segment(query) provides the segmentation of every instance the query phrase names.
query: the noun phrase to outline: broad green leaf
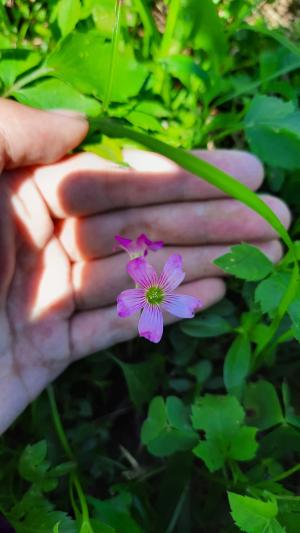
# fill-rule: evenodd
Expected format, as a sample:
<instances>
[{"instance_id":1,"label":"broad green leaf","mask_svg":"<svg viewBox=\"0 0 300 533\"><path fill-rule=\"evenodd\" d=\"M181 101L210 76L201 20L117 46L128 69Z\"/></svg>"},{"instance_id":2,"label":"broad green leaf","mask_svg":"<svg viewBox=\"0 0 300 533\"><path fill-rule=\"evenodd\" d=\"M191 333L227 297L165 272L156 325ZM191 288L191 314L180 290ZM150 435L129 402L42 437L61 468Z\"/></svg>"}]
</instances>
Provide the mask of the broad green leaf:
<instances>
[{"instance_id":1,"label":"broad green leaf","mask_svg":"<svg viewBox=\"0 0 300 533\"><path fill-rule=\"evenodd\" d=\"M291 274L287 272L282 272L278 271L280 272L275 272L267 279L260 282L255 291L255 301L259 304L261 308L263 313L267 313L271 316L273 316L277 309L281 300L286 292L290 282ZM294 295L294 303L295 301L295 297L299 298L298 295ZM294 305L292 308L292 315L294 310Z\"/></svg>"},{"instance_id":2,"label":"broad green leaf","mask_svg":"<svg viewBox=\"0 0 300 533\"><path fill-rule=\"evenodd\" d=\"M285 102L279 98L267 96L257 95L253 100L245 118L245 128L247 139L253 152L257 154L262 160L271 165L287 169L300 168L300 113L298 109L295 109L293 102Z\"/></svg>"},{"instance_id":3,"label":"broad green leaf","mask_svg":"<svg viewBox=\"0 0 300 533\"><path fill-rule=\"evenodd\" d=\"M180 329L187 335L197 338L205 338L216 337L227 333L231 331L232 327L230 323L226 320L220 316L216 314L207 314L206 316L202 315L194 319L187 321L182 322L180 325Z\"/></svg>"},{"instance_id":4,"label":"broad green leaf","mask_svg":"<svg viewBox=\"0 0 300 533\"><path fill-rule=\"evenodd\" d=\"M248 418L248 422L262 430L270 429L271 427L284 422L284 418L278 396L275 388L273 384L265 380L261 380L254 383L251 383L247 385L244 396L244 406L249 414Z\"/></svg>"},{"instance_id":5,"label":"broad green leaf","mask_svg":"<svg viewBox=\"0 0 300 533\"><path fill-rule=\"evenodd\" d=\"M43 440L31 445L27 445L22 454L19 461L19 473L25 480L30 481L36 481L36 477L44 474L49 468L50 464L46 459L47 453L47 442Z\"/></svg>"},{"instance_id":6,"label":"broad green leaf","mask_svg":"<svg viewBox=\"0 0 300 533\"><path fill-rule=\"evenodd\" d=\"M12 508L8 514L8 519L15 529L17 533L50 533L59 523L59 527L58 531L61 533L78 533L78 528L76 523L72 518L62 511L55 510L53 504L48 501L42 494L34 484L24 495L20 501L15 505Z\"/></svg>"},{"instance_id":7,"label":"broad green leaf","mask_svg":"<svg viewBox=\"0 0 300 533\"><path fill-rule=\"evenodd\" d=\"M142 442L146 444L157 437L163 430L167 424L167 415L165 407L164 399L160 396L156 396L150 403L148 412L148 416L144 423L143 423L141 436Z\"/></svg>"},{"instance_id":8,"label":"broad green leaf","mask_svg":"<svg viewBox=\"0 0 300 533\"><path fill-rule=\"evenodd\" d=\"M277 504L275 499L266 502L246 496L242 496L228 491L228 495L232 518L241 531L248 533L283 533L286 531L276 519L278 512Z\"/></svg>"},{"instance_id":9,"label":"broad green leaf","mask_svg":"<svg viewBox=\"0 0 300 533\"><path fill-rule=\"evenodd\" d=\"M10 88L13 84L17 77L36 66L41 60L41 55L37 52L29 50L23 49L8 49L0 51L0 78L3 82L6 88Z\"/></svg>"},{"instance_id":10,"label":"broad green leaf","mask_svg":"<svg viewBox=\"0 0 300 533\"><path fill-rule=\"evenodd\" d=\"M110 64L112 57L112 46L111 42L104 42L103 38L95 31L90 31L87 33L74 32L66 37L61 43L48 57L46 61L45 66L53 69L52 75L61 79L72 85L79 91L87 94L91 94L103 100L106 93L110 69ZM126 102L129 98L138 94L148 74L146 66L135 59L134 53L130 45L120 42L119 46L115 71L115 76L112 87L111 100L114 102ZM78 68L78 62L80 62L80 68Z\"/></svg>"},{"instance_id":11,"label":"broad green leaf","mask_svg":"<svg viewBox=\"0 0 300 533\"><path fill-rule=\"evenodd\" d=\"M179 398L169 396L165 403L162 397L157 397L153 399L149 407L148 417L143 424L141 434L141 439L143 443L147 445L149 452L156 456L162 457L170 455L178 451L192 449L195 445L197 441L197 435L192 429L189 421L187 409Z\"/></svg>"},{"instance_id":12,"label":"broad green leaf","mask_svg":"<svg viewBox=\"0 0 300 533\"><path fill-rule=\"evenodd\" d=\"M194 428L205 432L205 440L201 440L193 451L195 455L204 461L208 469L212 472L223 467L227 459L234 459L239 461L250 460L255 456L257 445L255 439L256 433L256 429L244 425L245 414L242 407L234 396L217 396L207 395L200 398L196 404L192 406L192 424Z\"/></svg>"},{"instance_id":13,"label":"broad green leaf","mask_svg":"<svg viewBox=\"0 0 300 533\"><path fill-rule=\"evenodd\" d=\"M95 25L99 34L104 37L110 39L112 36L115 20L115 16L116 0L101 0L101 2L98 0L83 0L82 17L86 18L91 15L92 15Z\"/></svg>"},{"instance_id":14,"label":"broad green leaf","mask_svg":"<svg viewBox=\"0 0 300 533\"><path fill-rule=\"evenodd\" d=\"M142 405L150 400L155 392L160 379L159 378L162 372L163 360L161 357L154 357L148 361L144 362L131 364L125 363L119 359L114 358L114 361L119 365L123 372L128 388L130 398L136 408L140 409Z\"/></svg>"},{"instance_id":15,"label":"broad green leaf","mask_svg":"<svg viewBox=\"0 0 300 533\"><path fill-rule=\"evenodd\" d=\"M247 376L250 368L251 356L251 348L249 340L245 334L241 334L232 343L226 355L224 363L224 383L227 390L230 394L240 396Z\"/></svg>"},{"instance_id":16,"label":"broad green leaf","mask_svg":"<svg viewBox=\"0 0 300 533\"><path fill-rule=\"evenodd\" d=\"M256 453L258 445L256 441L256 437L257 429L253 427L241 426L235 435L230 445L229 452L229 457L237 461L245 461L253 459Z\"/></svg>"},{"instance_id":17,"label":"broad green leaf","mask_svg":"<svg viewBox=\"0 0 300 533\"><path fill-rule=\"evenodd\" d=\"M101 112L101 105L93 98L85 96L69 85L58 79L45 79L47 80L40 81L33 86L20 89L13 92L13 95L19 102L33 107L45 109L68 109L81 112L91 117L96 116Z\"/></svg>"},{"instance_id":18,"label":"broad green leaf","mask_svg":"<svg viewBox=\"0 0 300 533\"><path fill-rule=\"evenodd\" d=\"M211 0L181 0L174 2L174 7L169 6L169 15L167 19L165 33L162 46L161 55L162 57L175 55L180 53L182 49L189 45L196 49L203 49L209 53L214 61L219 61L226 53L227 45L223 27L221 20L218 16L216 8Z\"/></svg>"},{"instance_id":19,"label":"broad green leaf","mask_svg":"<svg viewBox=\"0 0 300 533\"><path fill-rule=\"evenodd\" d=\"M103 533L109 533L110 529L106 528L109 526L117 533L141 533L141 529L133 517L131 516L130 509L132 502L132 497L128 492L124 492L110 499L104 500L100 500L89 496L88 501L92 506L94 511L95 517L104 522L106 530L103 527Z\"/></svg>"},{"instance_id":20,"label":"broad green leaf","mask_svg":"<svg viewBox=\"0 0 300 533\"><path fill-rule=\"evenodd\" d=\"M244 243L232 247L230 252L219 258L214 261L215 264L226 272L246 281L257 281L262 279L275 270L272 263L257 247Z\"/></svg>"},{"instance_id":21,"label":"broad green leaf","mask_svg":"<svg viewBox=\"0 0 300 533\"><path fill-rule=\"evenodd\" d=\"M201 385L205 383L209 378L212 374L213 368L211 361L207 359L203 359L198 362L193 366L188 368L188 373L194 376L195 376L197 383Z\"/></svg>"},{"instance_id":22,"label":"broad green leaf","mask_svg":"<svg viewBox=\"0 0 300 533\"><path fill-rule=\"evenodd\" d=\"M81 16L81 5L80 0L59 0L57 8L57 18L59 27L63 37L74 30L75 27Z\"/></svg>"}]
</instances>

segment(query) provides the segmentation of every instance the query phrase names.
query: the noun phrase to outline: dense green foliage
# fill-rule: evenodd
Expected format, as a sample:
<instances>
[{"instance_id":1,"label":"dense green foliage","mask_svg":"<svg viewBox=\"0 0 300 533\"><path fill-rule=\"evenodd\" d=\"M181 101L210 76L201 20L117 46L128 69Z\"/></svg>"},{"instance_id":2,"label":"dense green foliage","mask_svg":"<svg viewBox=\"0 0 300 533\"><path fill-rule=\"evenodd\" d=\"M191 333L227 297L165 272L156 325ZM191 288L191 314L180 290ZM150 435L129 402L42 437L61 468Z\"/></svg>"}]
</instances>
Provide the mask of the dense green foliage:
<instances>
[{"instance_id":1,"label":"dense green foliage","mask_svg":"<svg viewBox=\"0 0 300 533\"><path fill-rule=\"evenodd\" d=\"M259 12L259 0L126 0L116 5L115 0L18 0L10 3L0 0L0 94L39 108L71 108L86 113L91 121L91 133L82 148L122 163L122 145L140 143L158 150L205 177L262 214L276 228L289 248L279 265L274 266L255 246L239 244L215 263L231 275L228 297L196 318L168 328L158 347L139 339L91 356L68 369L49 392L41 395L0 440L0 510L20 533L74 533L203 532L297 533L300 529L300 501L297 473L300 469L300 401L299 388L300 294L298 272L300 217L300 112L297 101L300 93L300 45L297 24L284 31L270 30ZM265 189L280 195L293 209L294 221L290 237L257 198L213 169L199 165L178 149L209 146L246 148L259 155L268 170ZM114 119L103 123L101 117Z\"/></svg>"}]
</instances>

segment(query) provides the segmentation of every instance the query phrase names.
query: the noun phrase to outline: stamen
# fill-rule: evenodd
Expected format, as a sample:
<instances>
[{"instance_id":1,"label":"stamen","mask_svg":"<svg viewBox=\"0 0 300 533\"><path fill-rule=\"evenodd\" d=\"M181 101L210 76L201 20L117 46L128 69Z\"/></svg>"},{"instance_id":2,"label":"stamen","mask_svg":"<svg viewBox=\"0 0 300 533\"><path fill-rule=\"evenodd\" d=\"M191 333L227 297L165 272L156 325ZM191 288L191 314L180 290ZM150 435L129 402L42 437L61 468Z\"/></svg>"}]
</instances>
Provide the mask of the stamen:
<instances>
[{"instance_id":1,"label":"stamen","mask_svg":"<svg viewBox=\"0 0 300 533\"><path fill-rule=\"evenodd\" d=\"M149 304L156 305L158 305L162 303L165 295L163 289L157 286L152 286L147 290L145 295L147 300Z\"/></svg>"}]
</instances>

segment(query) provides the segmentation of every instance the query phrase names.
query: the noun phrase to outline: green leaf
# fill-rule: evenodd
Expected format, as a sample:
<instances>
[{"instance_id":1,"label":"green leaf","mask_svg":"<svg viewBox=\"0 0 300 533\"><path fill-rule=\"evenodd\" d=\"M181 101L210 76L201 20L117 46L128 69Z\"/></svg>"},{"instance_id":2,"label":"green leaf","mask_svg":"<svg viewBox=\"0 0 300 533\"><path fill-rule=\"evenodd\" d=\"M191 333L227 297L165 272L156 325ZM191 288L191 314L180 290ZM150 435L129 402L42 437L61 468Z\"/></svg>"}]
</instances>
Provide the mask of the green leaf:
<instances>
[{"instance_id":1,"label":"green leaf","mask_svg":"<svg viewBox=\"0 0 300 533\"><path fill-rule=\"evenodd\" d=\"M278 307L280 302L284 295L288 287L291 278L291 274L286 272L274 272L269 278L260 282L255 291L255 302L259 303L260 306L263 313L267 313L271 316L273 316Z\"/></svg>"},{"instance_id":2,"label":"green leaf","mask_svg":"<svg viewBox=\"0 0 300 533\"><path fill-rule=\"evenodd\" d=\"M87 16L92 15L95 25L99 34L104 37L111 39L115 22L115 16L116 0L101 0L101 2L98 0L85 0L84 5L82 11L84 18L89 17Z\"/></svg>"},{"instance_id":3,"label":"green leaf","mask_svg":"<svg viewBox=\"0 0 300 533\"><path fill-rule=\"evenodd\" d=\"M63 37L74 30L75 27L81 16L81 5L80 0L59 0L57 8L57 18L59 27Z\"/></svg>"},{"instance_id":4,"label":"green leaf","mask_svg":"<svg viewBox=\"0 0 300 533\"><path fill-rule=\"evenodd\" d=\"M197 338L205 338L216 337L227 333L231 331L232 327L230 323L226 320L220 316L216 314L207 314L206 316L202 315L194 319L187 321L181 322L180 329L187 335Z\"/></svg>"},{"instance_id":5,"label":"green leaf","mask_svg":"<svg viewBox=\"0 0 300 533\"><path fill-rule=\"evenodd\" d=\"M244 404L245 408L249 413L248 422L257 427L261 430L265 430L284 422L284 418L278 396L275 388L273 384L265 380L261 380L254 383L250 383L246 388L244 396Z\"/></svg>"},{"instance_id":6,"label":"green leaf","mask_svg":"<svg viewBox=\"0 0 300 533\"><path fill-rule=\"evenodd\" d=\"M34 482L39 478L44 475L49 468L50 464L46 459L47 453L47 442L43 440L33 445L27 445L22 454L19 461L19 473L25 480Z\"/></svg>"},{"instance_id":7,"label":"green leaf","mask_svg":"<svg viewBox=\"0 0 300 533\"><path fill-rule=\"evenodd\" d=\"M167 423L167 415L164 400L161 396L157 396L150 403L148 412L148 416L142 427L141 439L144 444L148 444L152 440L156 438L164 429Z\"/></svg>"},{"instance_id":8,"label":"green leaf","mask_svg":"<svg viewBox=\"0 0 300 533\"><path fill-rule=\"evenodd\" d=\"M228 495L232 518L241 531L248 533L284 533L286 530L279 523L276 519L278 512L277 504L275 499L271 501L266 502L246 496L242 496L228 491Z\"/></svg>"},{"instance_id":9,"label":"green leaf","mask_svg":"<svg viewBox=\"0 0 300 533\"><path fill-rule=\"evenodd\" d=\"M272 262L255 246L244 243L232 247L230 252L215 260L214 263L226 272L246 281L257 281L262 279L275 270L274 269Z\"/></svg>"},{"instance_id":10,"label":"green leaf","mask_svg":"<svg viewBox=\"0 0 300 533\"><path fill-rule=\"evenodd\" d=\"M91 117L96 116L101 112L101 105L93 98L85 96L69 85L58 79L47 79L37 83L33 86L20 89L13 92L12 95L21 103L34 107L44 109L68 109L81 112Z\"/></svg>"},{"instance_id":11,"label":"green leaf","mask_svg":"<svg viewBox=\"0 0 300 533\"><path fill-rule=\"evenodd\" d=\"M245 334L241 334L232 343L226 355L224 363L224 383L226 388L229 393L240 397L247 376L250 368L251 356L251 349L249 339Z\"/></svg>"},{"instance_id":12,"label":"green leaf","mask_svg":"<svg viewBox=\"0 0 300 533\"><path fill-rule=\"evenodd\" d=\"M295 109L293 102L285 102L280 98L258 95L253 100L245 118L245 128L247 139L253 152L257 154L262 160L271 165L287 169L300 168L300 113L298 109Z\"/></svg>"},{"instance_id":13,"label":"green leaf","mask_svg":"<svg viewBox=\"0 0 300 533\"><path fill-rule=\"evenodd\" d=\"M110 64L112 56L112 46L111 42L104 42L103 38L95 31L90 31L87 33L74 32L66 37L48 57L44 65L53 69L52 74L75 87L79 91L87 94L91 94L103 100L106 93L110 69ZM121 42L119 46L111 96L111 101L116 102L126 102L129 98L138 94L149 72L144 64L137 62L132 49L129 44L125 44ZM77 67L80 60L80 68Z\"/></svg>"},{"instance_id":14,"label":"green leaf","mask_svg":"<svg viewBox=\"0 0 300 533\"><path fill-rule=\"evenodd\" d=\"M147 445L149 452L156 456L162 457L170 455L178 451L192 449L195 445L197 441L197 435L192 429L189 421L188 412L182 401L178 398L171 396L164 402L163 397L157 397L152 400L149 407L148 417L143 424L141 434L141 439L143 444Z\"/></svg>"},{"instance_id":15,"label":"green leaf","mask_svg":"<svg viewBox=\"0 0 300 533\"><path fill-rule=\"evenodd\" d=\"M114 357L114 361L119 365L123 372L128 388L130 398L137 409L140 409L142 405L150 400L157 389L157 385L160 381L159 378L162 372L163 366L163 359L157 355L148 361L132 364L125 363Z\"/></svg>"},{"instance_id":16,"label":"green leaf","mask_svg":"<svg viewBox=\"0 0 300 533\"><path fill-rule=\"evenodd\" d=\"M141 533L141 529L130 513L130 508L132 504L132 499L131 494L125 491L110 499L104 500L100 500L90 496L88 498L88 502L92 505L96 518L97 518L104 522L105 527L109 526L112 527L115 533ZM103 528L103 533L105 533L106 529ZM94 532L99 531L96 528ZM109 533L109 528L106 533ZM102 529L99 530L102 533Z\"/></svg>"},{"instance_id":17,"label":"green leaf","mask_svg":"<svg viewBox=\"0 0 300 533\"><path fill-rule=\"evenodd\" d=\"M166 29L166 35L168 32L168 27L172 28L172 34L163 39L162 51L161 53L162 57L175 55L180 53L182 49L190 45L195 49L203 49L208 52L213 60L218 61L226 54L227 45L223 27L221 20L218 16L216 8L211 0L201 0L201 3L197 0L178 0L177 16L174 26L173 23L175 17L174 12L169 8L170 23L167 18Z\"/></svg>"},{"instance_id":18,"label":"green leaf","mask_svg":"<svg viewBox=\"0 0 300 533\"><path fill-rule=\"evenodd\" d=\"M257 444L255 440L256 429L245 426L244 423L245 414L243 409L236 398L232 396L218 396L206 395L200 398L196 404L192 406L192 424L194 429L205 431L205 440L201 440L193 451L197 457L201 458L205 463L208 469L212 472L223 467L226 459L234 459L240 461L249 460L254 457L257 448Z\"/></svg>"},{"instance_id":19,"label":"green leaf","mask_svg":"<svg viewBox=\"0 0 300 533\"><path fill-rule=\"evenodd\" d=\"M100 143L84 144L81 146L82 150L94 153L103 158L114 162L121 165L126 166L126 163L124 162L122 150L121 145L118 141L102 134Z\"/></svg>"},{"instance_id":20,"label":"green leaf","mask_svg":"<svg viewBox=\"0 0 300 533\"><path fill-rule=\"evenodd\" d=\"M34 484L24 495L18 503L12 508L8 514L8 519L15 529L17 533L48 533L54 529L59 522L59 533L78 533L78 528L74 520L71 519L65 512L55 510L53 504L48 501L37 488Z\"/></svg>"},{"instance_id":21,"label":"green leaf","mask_svg":"<svg viewBox=\"0 0 300 533\"><path fill-rule=\"evenodd\" d=\"M37 52L29 50L23 49L7 49L0 52L0 78L3 82L6 88L10 88L13 84L17 77L36 66L41 60L41 55Z\"/></svg>"}]
</instances>

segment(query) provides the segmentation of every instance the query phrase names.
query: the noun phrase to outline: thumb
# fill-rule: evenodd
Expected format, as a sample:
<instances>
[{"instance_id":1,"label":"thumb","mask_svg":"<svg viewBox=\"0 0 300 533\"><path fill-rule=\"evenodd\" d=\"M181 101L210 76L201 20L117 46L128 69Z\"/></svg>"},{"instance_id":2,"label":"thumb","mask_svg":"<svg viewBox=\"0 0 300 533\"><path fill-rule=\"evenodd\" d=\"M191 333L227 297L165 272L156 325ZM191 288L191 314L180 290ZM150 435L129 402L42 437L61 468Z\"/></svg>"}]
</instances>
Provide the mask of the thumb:
<instances>
[{"instance_id":1,"label":"thumb","mask_svg":"<svg viewBox=\"0 0 300 533\"><path fill-rule=\"evenodd\" d=\"M58 160L82 141L88 132L88 122L81 114L66 110L44 111L31 108L10 100L0 98L0 173L4 168L9 169L32 164L46 164Z\"/></svg>"}]
</instances>

